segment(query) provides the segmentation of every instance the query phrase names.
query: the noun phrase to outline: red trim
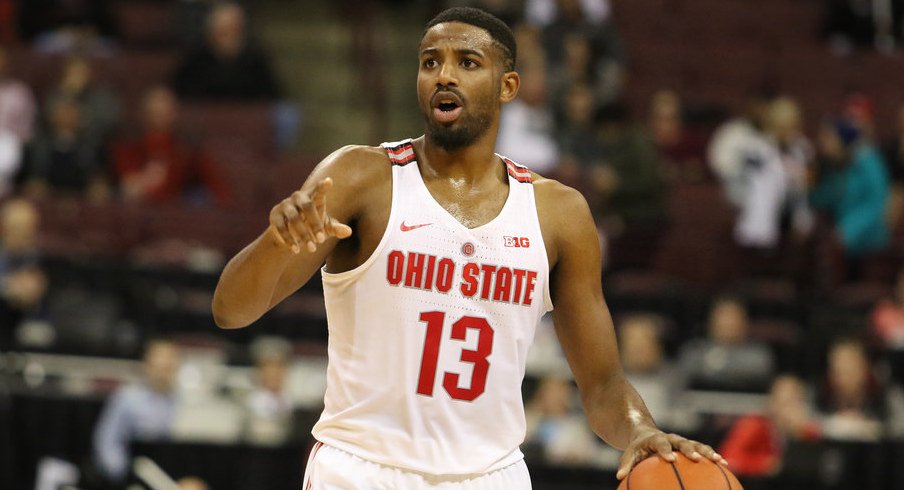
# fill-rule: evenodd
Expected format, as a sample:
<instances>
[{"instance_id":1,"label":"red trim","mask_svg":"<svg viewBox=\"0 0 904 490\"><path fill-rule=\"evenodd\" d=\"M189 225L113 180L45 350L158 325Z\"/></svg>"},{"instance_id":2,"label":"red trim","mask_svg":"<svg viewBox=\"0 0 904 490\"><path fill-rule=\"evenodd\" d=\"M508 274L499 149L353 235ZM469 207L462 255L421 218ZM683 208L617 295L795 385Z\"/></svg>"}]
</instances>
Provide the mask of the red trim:
<instances>
[{"instance_id":1,"label":"red trim","mask_svg":"<svg viewBox=\"0 0 904 490\"><path fill-rule=\"evenodd\" d=\"M314 461L317 452L323 445L323 443L319 441L316 441L312 448L310 453L308 457L308 465L312 465ZM305 485L305 490L312 490L313 486L313 472L312 468L306 468L308 475L308 479L306 487Z\"/></svg>"},{"instance_id":2,"label":"red trim","mask_svg":"<svg viewBox=\"0 0 904 490\"><path fill-rule=\"evenodd\" d=\"M393 165L398 165L402 166L412 162L416 159L413 146L409 141L398 146L385 148ZM401 156L404 154L410 151L410 154L406 156Z\"/></svg>"},{"instance_id":3,"label":"red trim","mask_svg":"<svg viewBox=\"0 0 904 490\"><path fill-rule=\"evenodd\" d=\"M506 164L508 173L516 180L523 183L531 183L532 181L530 170L525 167L519 165L508 159L504 159Z\"/></svg>"}]
</instances>

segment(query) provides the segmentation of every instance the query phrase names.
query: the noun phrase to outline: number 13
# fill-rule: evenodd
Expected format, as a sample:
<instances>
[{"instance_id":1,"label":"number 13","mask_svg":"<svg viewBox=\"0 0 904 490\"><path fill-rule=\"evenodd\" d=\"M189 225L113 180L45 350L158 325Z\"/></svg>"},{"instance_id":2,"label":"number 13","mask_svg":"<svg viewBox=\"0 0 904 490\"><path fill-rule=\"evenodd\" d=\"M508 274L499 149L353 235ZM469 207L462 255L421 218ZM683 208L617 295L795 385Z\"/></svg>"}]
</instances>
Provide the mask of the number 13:
<instances>
[{"instance_id":1,"label":"number 13","mask_svg":"<svg viewBox=\"0 0 904 490\"><path fill-rule=\"evenodd\" d=\"M494 331L485 318L467 316L463 316L453 324L450 337L454 340L464 341L468 329L478 330L478 342L476 350L462 349L460 360L474 365L469 388L462 388L458 386L460 375L456 373L445 372L443 376L443 386L447 393L455 400L473 401L484 392L490 362L486 359L492 352ZM426 334L418 383L417 394L433 396L436 372L445 316L444 312L432 311L420 313L420 321L426 323Z\"/></svg>"}]
</instances>

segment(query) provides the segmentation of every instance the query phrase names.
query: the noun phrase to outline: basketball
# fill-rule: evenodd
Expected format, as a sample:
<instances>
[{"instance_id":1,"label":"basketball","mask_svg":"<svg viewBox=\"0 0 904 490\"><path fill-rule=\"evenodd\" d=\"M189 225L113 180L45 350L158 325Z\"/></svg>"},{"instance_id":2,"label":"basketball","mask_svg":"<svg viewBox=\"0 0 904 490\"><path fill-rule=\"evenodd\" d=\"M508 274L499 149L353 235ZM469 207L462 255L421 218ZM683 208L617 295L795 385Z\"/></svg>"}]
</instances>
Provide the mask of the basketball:
<instances>
[{"instance_id":1,"label":"basketball","mask_svg":"<svg viewBox=\"0 0 904 490\"><path fill-rule=\"evenodd\" d=\"M618 487L618 490L744 490L737 479L727 468L708 459L702 458L699 462L695 462L675 451L676 459L675 463L670 463L657 456L649 457L636 465Z\"/></svg>"}]
</instances>

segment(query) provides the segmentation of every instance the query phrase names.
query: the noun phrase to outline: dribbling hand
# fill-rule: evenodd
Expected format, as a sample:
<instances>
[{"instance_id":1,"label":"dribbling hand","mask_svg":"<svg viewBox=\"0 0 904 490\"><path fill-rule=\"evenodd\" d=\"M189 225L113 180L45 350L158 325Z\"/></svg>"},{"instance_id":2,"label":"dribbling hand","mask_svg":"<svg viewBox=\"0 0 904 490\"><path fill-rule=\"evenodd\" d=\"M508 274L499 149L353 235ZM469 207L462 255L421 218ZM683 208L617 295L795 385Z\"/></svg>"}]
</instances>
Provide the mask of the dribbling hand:
<instances>
[{"instance_id":1,"label":"dribbling hand","mask_svg":"<svg viewBox=\"0 0 904 490\"><path fill-rule=\"evenodd\" d=\"M621 457L616 477L620 480L624 479L633 467L645 458L656 455L669 462L675 462L673 451L677 450L693 461L700 461L702 457L709 459L716 463L726 465L726 460L710 446L690 440L676 434L667 434L657 430L653 430L638 435L631 441Z\"/></svg>"},{"instance_id":2,"label":"dribbling hand","mask_svg":"<svg viewBox=\"0 0 904 490\"><path fill-rule=\"evenodd\" d=\"M352 234L352 230L349 226L334 219L326 214L326 194L333 186L332 178L326 178L317 183L316 187L310 193L303 190L296 191L271 209L269 220L269 229L281 245L290 246L294 253L300 253L303 244L311 254L316 252L318 244L324 243L328 237L345 238Z\"/></svg>"}]
</instances>

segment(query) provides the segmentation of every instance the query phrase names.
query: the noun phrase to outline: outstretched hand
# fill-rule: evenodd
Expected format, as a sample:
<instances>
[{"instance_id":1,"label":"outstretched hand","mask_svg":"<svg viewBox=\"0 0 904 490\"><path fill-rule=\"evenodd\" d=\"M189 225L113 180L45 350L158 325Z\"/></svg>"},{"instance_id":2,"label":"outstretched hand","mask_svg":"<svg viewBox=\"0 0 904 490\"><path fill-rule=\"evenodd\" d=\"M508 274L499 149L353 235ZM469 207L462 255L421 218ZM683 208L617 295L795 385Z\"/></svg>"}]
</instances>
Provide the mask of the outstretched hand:
<instances>
[{"instance_id":1,"label":"outstretched hand","mask_svg":"<svg viewBox=\"0 0 904 490\"><path fill-rule=\"evenodd\" d=\"M622 455L616 477L620 480L625 478L634 466L646 458L655 454L669 462L674 462L676 458L673 450L677 450L693 461L700 461L703 457L719 464L727 465L727 461L710 446L688 439L673 433L667 434L658 430L649 430L634 437Z\"/></svg>"},{"instance_id":2,"label":"outstretched hand","mask_svg":"<svg viewBox=\"0 0 904 490\"><path fill-rule=\"evenodd\" d=\"M316 252L318 244L324 243L328 237L346 238L352 234L352 230L348 225L341 223L328 215L326 211L326 195L333 185L332 178L325 178L317 183L313 190L309 192L302 189L296 191L271 209L270 216L270 228L281 245L291 246L293 253L300 253L303 244L310 253Z\"/></svg>"}]
</instances>

